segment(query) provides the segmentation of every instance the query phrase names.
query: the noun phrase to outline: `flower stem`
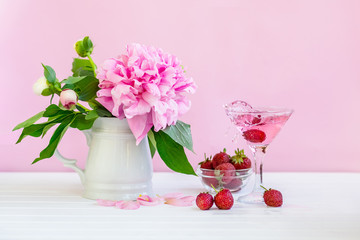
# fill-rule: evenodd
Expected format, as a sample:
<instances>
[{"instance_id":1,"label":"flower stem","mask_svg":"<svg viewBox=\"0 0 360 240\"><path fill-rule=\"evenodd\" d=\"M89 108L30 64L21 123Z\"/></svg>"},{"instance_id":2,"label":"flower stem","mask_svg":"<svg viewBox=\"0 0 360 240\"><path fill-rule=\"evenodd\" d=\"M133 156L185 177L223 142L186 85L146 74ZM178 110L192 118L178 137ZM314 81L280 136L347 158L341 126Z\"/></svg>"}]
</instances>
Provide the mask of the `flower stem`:
<instances>
[{"instance_id":1,"label":"flower stem","mask_svg":"<svg viewBox=\"0 0 360 240\"><path fill-rule=\"evenodd\" d=\"M61 95L59 94L63 91L62 90L60 87L56 86L54 86L56 91L55 93L59 96Z\"/></svg>"},{"instance_id":2,"label":"flower stem","mask_svg":"<svg viewBox=\"0 0 360 240\"><path fill-rule=\"evenodd\" d=\"M77 105L81 107L86 111L92 111L90 110L78 102Z\"/></svg>"},{"instance_id":3,"label":"flower stem","mask_svg":"<svg viewBox=\"0 0 360 240\"><path fill-rule=\"evenodd\" d=\"M87 53L87 56L93 69L94 75L95 78L96 76L96 69L97 69L95 64L90 55L90 53Z\"/></svg>"}]
</instances>

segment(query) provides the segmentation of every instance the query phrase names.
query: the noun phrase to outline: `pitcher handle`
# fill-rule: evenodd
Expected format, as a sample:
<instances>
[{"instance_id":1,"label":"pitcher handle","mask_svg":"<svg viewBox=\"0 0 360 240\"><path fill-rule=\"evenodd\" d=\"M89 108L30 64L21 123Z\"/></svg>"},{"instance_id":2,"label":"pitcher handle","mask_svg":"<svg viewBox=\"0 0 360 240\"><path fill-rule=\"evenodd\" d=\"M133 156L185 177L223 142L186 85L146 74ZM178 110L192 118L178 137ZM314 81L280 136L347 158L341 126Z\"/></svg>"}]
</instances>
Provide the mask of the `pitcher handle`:
<instances>
[{"instance_id":1,"label":"pitcher handle","mask_svg":"<svg viewBox=\"0 0 360 240\"><path fill-rule=\"evenodd\" d=\"M58 149L56 149L54 155L58 160L62 162L65 167L68 167L74 170L79 176L82 184L84 183L85 177L84 170L77 166L76 164L77 160L76 159L72 159L66 158L60 153ZM83 132L86 138L87 143L88 147L90 145L91 137L91 130L85 130L81 132Z\"/></svg>"}]
</instances>

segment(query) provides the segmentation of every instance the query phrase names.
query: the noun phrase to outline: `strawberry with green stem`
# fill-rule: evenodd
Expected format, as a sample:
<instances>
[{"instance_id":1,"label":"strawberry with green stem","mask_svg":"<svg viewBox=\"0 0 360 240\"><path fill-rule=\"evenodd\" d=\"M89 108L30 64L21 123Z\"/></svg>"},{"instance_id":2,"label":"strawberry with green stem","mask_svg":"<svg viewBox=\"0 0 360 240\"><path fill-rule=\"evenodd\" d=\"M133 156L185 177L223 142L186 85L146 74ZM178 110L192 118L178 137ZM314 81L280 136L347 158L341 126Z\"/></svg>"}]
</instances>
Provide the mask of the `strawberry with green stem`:
<instances>
[{"instance_id":1,"label":"strawberry with green stem","mask_svg":"<svg viewBox=\"0 0 360 240\"><path fill-rule=\"evenodd\" d=\"M226 148L224 148L223 151L216 154L214 156L212 160L212 164L214 169L219 165L225 163L229 163L231 159L230 155L226 153Z\"/></svg>"},{"instance_id":2,"label":"strawberry with green stem","mask_svg":"<svg viewBox=\"0 0 360 240\"><path fill-rule=\"evenodd\" d=\"M214 171L214 175L221 185L229 183L234 179L236 174L235 167L230 163L224 163L217 166Z\"/></svg>"},{"instance_id":3,"label":"strawberry with green stem","mask_svg":"<svg viewBox=\"0 0 360 240\"><path fill-rule=\"evenodd\" d=\"M212 156L208 157L206 156L206 152L204 155L205 160L199 163L200 167L200 168L207 169L213 169L212 160Z\"/></svg>"},{"instance_id":4,"label":"strawberry with green stem","mask_svg":"<svg viewBox=\"0 0 360 240\"><path fill-rule=\"evenodd\" d=\"M243 149L241 150L237 149L235 152L235 155L231 157L231 162L237 170L242 169L246 169L251 168L251 161L245 154Z\"/></svg>"},{"instance_id":5,"label":"strawberry with green stem","mask_svg":"<svg viewBox=\"0 0 360 240\"><path fill-rule=\"evenodd\" d=\"M263 195L263 198L266 205L272 207L278 207L282 206L283 202L283 198L281 192L277 190L273 189L270 188L269 190L262 186L261 187L266 190L265 191Z\"/></svg>"},{"instance_id":6,"label":"strawberry with green stem","mask_svg":"<svg viewBox=\"0 0 360 240\"><path fill-rule=\"evenodd\" d=\"M217 187L219 184L218 180L215 178L215 174L213 170L212 163L212 156L208 157L206 157L206 152L204 155L205 159L204 161L199 163L203 177L202 175L202 181L203 181L205 185L209 186L214 185Z\"/></svg>"},{"instance_id":7,"label":"strawberry with green stem","mask_svg":"<svg viewBox=\"0 0 360 240\"><path fill-rule=\"evenodd\" d=\"M212 186L216 193L215 197L214 198L215 205L220 209L223 210L227 210L231 209L234 203L234 199L229 189L222 189L219 191L218 191Z\"/></svg>"}]
</instances>

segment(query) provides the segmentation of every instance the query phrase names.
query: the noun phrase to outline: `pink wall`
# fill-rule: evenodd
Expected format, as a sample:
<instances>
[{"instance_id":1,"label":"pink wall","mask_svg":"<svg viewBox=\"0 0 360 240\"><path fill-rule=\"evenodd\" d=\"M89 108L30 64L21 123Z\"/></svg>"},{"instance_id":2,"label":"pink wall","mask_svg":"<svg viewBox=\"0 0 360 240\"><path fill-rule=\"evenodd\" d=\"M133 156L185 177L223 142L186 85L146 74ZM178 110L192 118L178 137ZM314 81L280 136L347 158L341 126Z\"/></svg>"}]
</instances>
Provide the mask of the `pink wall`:
<instances>
[{"instance_id":1,"label":"pink wall","mask_svg":"<svg viewBox=\"0 0 360 240\"><path fill-rule=\"evenodd\" d=\"M197 93L191 97L193 106L189 113L181 119L192 125L194 145L197 155L188 154L194 166L202 159L203 153L214 154L225 146L231 151L236 147L245 148L244 142L232 143L232 136L234 132L221 106L235 99L243 99L255 105L274 105L291 107L296 111L269 149L264 171L360 171L360 129L359 125L360 81L360 1L315 1L222 1L195 0L167 1L38 1L1 0L0 5L0 61L2 85L1 89L0 148L1 152L0 171L68 171L55 159L44 160L32 166L32 162L48 142L29 138L19 145L14 145L20 132L11 133L13 126L47 106L49 99L32 94L32 84L42 73L41 62L53 66L60 79L70 75L71 61L75 55L71 45L78 39L88 34L95 44L94 59L99 65L104 59L123 53L126 43L136 42L159 47L179 57L199 87ZM65 155L81 158L80 165L84 165L87 148L81 134L73 130L69 132L60 146ZM154 161L156 170L168 170L157 157Z\"/></svg>"}]
</instances>

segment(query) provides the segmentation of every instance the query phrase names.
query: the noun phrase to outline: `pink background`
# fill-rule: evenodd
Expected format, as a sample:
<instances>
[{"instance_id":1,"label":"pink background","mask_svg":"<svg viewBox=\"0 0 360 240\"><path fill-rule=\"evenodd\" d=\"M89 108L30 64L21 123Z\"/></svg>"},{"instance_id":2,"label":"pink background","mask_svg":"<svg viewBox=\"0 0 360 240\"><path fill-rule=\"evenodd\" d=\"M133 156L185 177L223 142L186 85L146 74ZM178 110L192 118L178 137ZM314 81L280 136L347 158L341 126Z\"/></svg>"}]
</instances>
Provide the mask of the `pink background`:
<instances>
[{"instance_id":1,"label":"pink background","mask_svg":"<svg viewBox=\"0 0 360 240\"><path fill-rule=\"evenodd\" d=\"M222 108L223 104L238 99L242 99L254 105L273 105L291 107L296 111L270 147L265 162L265 171L341 171L360 172L360 136L359 120L360 86L360 1L331 0L317 1L210 1L206 0L156 1L35 1L1 0L0 5L0 45L1 89L0 148L1 152L0 171L70 171L62 166L56 159L47 159L31 166L32 161L47 144L49 137L44 140L28 138L18 145L14 145L21 131L10 132L15 125L45 108L49 102L48 98L35 96L32 91L32 85L42 74L41 62L53 66L60 80L70 75L72 57L76 56L72 46L77 39L89 35L95 44L94 59L99 66L105 59L122 53L127 43L136 42L155 46L178 56L198 85L198 92L191 97L193 105L189 113L181 119L191 124L196 155L189 153L189 158L194 166L203 159L204 152L211 155L226 147L230 153L237 147L245 148L244 142L232 142L234 131ZM72 130L66 134L60 148L65 155L81 159L79 165L84 166L87 149L84 139L79 132ZM155 171L169 171L157 156L154 160Z\"/></svg>"}]
</instances>

